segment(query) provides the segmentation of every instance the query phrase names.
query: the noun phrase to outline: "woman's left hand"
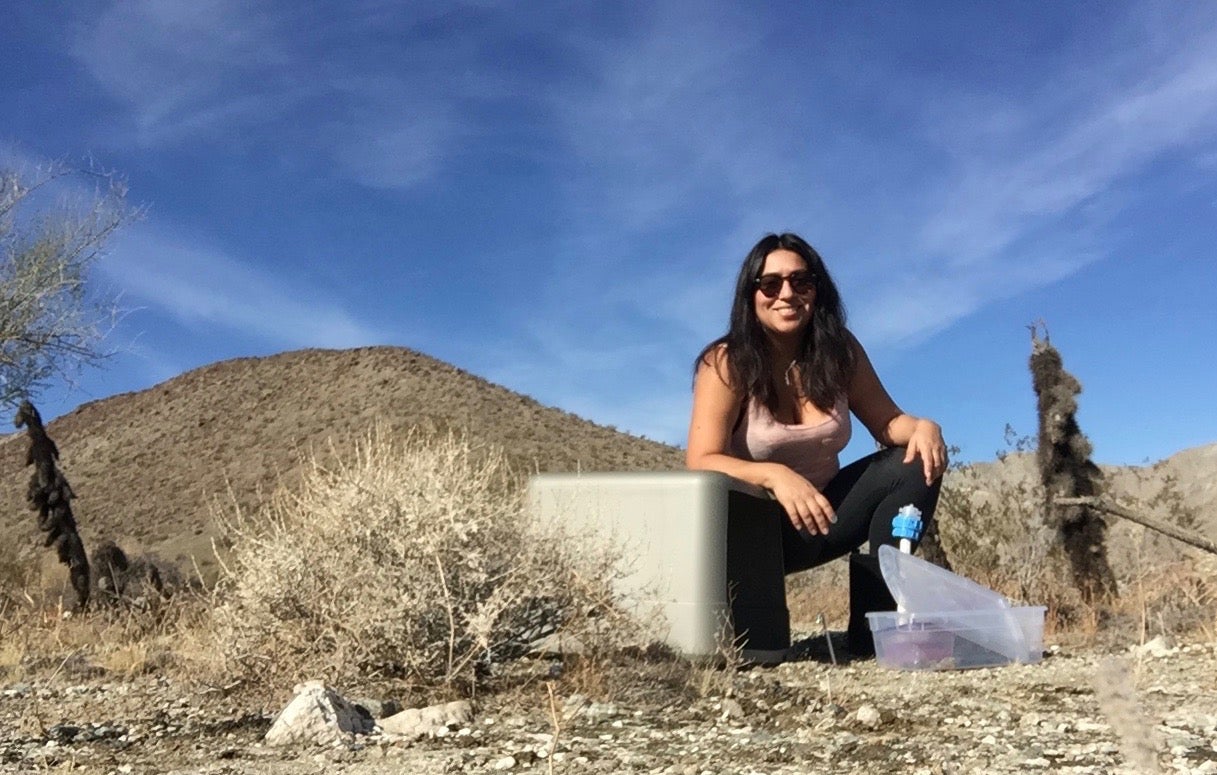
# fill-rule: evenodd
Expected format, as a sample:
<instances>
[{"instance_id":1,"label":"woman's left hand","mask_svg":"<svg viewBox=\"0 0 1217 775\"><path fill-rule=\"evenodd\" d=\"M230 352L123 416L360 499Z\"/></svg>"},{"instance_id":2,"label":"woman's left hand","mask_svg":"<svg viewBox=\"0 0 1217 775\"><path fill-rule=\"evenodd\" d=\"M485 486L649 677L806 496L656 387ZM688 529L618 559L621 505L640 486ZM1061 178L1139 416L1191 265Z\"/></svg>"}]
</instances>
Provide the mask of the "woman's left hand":
<instances>
[{"instance_id":1,"label":"woman's left hand","mask_svg":"<svg viewBox=\"0 0 1217 775\"><path fill-rule=\"evenodd\" d=\"M927 485L931 484L944 473L949 462L947 450L940 426L931 420L917 419L913 431L906 445L905 463L911 462L919 456L922 461Z\"/></svg>"}]
</instances>

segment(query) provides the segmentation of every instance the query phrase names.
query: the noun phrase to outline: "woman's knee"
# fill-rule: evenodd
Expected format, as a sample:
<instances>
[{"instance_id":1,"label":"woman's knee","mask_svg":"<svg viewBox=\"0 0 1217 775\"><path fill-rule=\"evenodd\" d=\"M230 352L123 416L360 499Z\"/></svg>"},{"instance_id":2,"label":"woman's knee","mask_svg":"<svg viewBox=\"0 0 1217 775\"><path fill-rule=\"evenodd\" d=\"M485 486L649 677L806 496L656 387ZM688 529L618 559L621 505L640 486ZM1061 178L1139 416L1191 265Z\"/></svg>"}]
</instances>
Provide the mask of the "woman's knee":
<instances>
[{"instance_id":1,"label":"woman's knee","mask_svg":"<svg viewBox=\"0 0 1217 775\"><path fill-rule=\"evenodd\" d=\"M916 457L906 463L907 447L889 447L879 453L882 457L882 464L889 473L895 484L894 489L900 489L907 492L928 495L936 495L940 489L942 481L941 477L928 484L925 480L925 468L924 463L921 459Z\"/></svg>"},{"instance_id":2,"label":"woman's knee","mask_svg":"<svg viewBox=\"0 0 1217 775\"><path fill-rule=\"evenodd\" d=\"M890 470L893 474L902 478L919 478L924 482L924 467L919 457L906 462L907 448L903 446L885 448L876 453L877 461L886 469Z\"/></svg>"}]
</instances>

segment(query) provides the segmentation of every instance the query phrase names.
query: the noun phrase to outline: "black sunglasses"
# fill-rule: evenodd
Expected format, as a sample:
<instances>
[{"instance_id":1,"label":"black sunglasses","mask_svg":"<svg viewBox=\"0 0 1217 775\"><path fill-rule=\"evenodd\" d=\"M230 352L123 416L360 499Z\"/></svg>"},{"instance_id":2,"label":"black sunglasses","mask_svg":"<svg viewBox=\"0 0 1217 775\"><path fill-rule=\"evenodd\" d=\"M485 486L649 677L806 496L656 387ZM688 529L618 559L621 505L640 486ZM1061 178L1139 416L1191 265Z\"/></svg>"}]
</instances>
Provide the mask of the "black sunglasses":
<instances>
[{"instance_id":1,"label":"black sunglasses","mask_svg":"<svg viewBox=\"0 0 1217 775\"><path fill-rule=\"evenodd\" d=\"M797 295L805 295L815 289L815 275L810 272L796 272L789 275L767 274L761 276L755 280L755 287L767 298L776 298L781 292L783 285L786 281L790 282L792 291Z\"/></svg>"}]
</instances>

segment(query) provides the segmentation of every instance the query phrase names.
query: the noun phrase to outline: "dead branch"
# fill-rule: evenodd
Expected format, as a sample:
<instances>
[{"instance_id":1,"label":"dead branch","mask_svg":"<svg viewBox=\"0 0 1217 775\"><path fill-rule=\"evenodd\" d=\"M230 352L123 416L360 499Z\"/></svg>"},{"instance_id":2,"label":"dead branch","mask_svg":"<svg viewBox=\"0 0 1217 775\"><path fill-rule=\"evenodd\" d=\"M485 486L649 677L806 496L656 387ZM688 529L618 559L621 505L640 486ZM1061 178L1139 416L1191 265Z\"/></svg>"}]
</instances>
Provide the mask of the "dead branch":
<instances>
[{"instance_id":1,"label":"dead branch","mask_svg":"<svg viewBox=\"0 0 1217 775\"><path fill-rule=\"evenodd\" d=\"M1136 513L1122 507L1112 504L1097 497L1055 498L1055 504L1074 506L1087 506L1134 522L1192 546L1217 554L1217 543L1158 518Z\"/></svg>"}]
</instances>

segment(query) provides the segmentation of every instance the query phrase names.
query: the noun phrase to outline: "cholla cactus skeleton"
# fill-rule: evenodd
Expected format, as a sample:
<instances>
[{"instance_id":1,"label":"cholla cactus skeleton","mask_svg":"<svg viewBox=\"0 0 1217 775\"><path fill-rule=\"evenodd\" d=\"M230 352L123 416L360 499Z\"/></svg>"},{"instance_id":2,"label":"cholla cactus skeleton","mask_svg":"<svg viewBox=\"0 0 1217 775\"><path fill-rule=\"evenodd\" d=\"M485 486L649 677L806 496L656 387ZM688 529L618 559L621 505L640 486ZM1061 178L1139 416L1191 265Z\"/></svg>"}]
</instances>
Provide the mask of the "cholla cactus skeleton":
<instances>
[{"instance_id":1,"label":"cholla cactus skeleton","mask_svg":"<svg viewBox=\"0 0 1217 775\"><path fill-rule=\"evenodd\" d=\"M60 561L69 567L69 579L77 597L77 608L82 610L88 605L90 589L90 567L70 504L74 494L67 480L57 466L59 450L47 434L40 415L31 402L23 400L13 421L17 428L25 427L30 440L26 465L36 467L28 486L27 499L30 509L38 512L38 526L46 535L43 546L55 548Z\"/></svg>"},{"instance_id":2,"label":"cholla cactus skeleton","mask_svg":"<svg viewBox=\"0 0 1217 775\"><path fill-rule=\"evenodd\" d=\"M1032 344L1030 368L1037 397L1038 429L1037 462L1045 493L1045 522L1055 530L1069 560L1071 573L1080 590L1089 599L1116 594L1116 580L1108 562L1105 543L1106 523L1093 508L1079 505L1062 506L1054 503L1058 499L1099 495L1103 487L1103 475L1091 459L1092 446L1080 429L1076 416L1078 406L1076 397L1082 390L1081 382L1064 369L1061 355L1049 342L1046 326L1041 323L1031 326ZM1045 331L1042 339L1038 334L1042 326Z\"/></svg>"}]
</instances>

